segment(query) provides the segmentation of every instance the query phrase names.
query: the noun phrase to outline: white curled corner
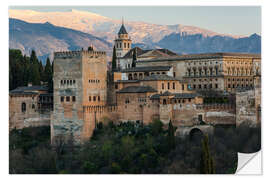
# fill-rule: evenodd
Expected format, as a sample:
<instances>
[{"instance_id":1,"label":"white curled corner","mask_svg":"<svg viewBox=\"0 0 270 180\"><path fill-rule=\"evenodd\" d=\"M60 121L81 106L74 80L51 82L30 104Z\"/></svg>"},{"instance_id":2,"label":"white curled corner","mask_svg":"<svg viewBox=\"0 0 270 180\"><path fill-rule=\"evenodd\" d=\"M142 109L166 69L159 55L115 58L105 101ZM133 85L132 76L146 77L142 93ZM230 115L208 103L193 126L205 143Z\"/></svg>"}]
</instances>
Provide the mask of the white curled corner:
<instances>
[{"instance_id":1,"label":"white curled corner","mask_svg":"<svg viewBox=\"0 0 270 180\"><path fill-rule=\"evenodd\" d=\"M261 157L261 151L254 153L238 153L238 164L237 169L235 174L248 175L248 174L253 175L258 175L262 174Z\"/></svg>"}]
</instances>

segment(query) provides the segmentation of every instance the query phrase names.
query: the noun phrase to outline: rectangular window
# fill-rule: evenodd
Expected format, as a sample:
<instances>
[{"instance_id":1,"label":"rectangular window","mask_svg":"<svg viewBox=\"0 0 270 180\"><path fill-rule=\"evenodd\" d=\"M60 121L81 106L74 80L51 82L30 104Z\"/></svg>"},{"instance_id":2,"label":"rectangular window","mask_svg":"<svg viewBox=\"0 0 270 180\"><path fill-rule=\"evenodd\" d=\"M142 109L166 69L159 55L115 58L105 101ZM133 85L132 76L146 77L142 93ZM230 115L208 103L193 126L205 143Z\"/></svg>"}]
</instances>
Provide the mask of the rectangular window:
<instances>
[{"instance_id":1,"label":"rectangular window","mask_svg":"<svg viewBox=\"0 0 270 180\"><path fill-rule=\"evenodd\" d=\"M70 101L70 97L68 96L66 96L66 101L69 102Z\"/></svg>"},{"instance_id":2,"label":"rectangular window","mask_svg":"<svg viewBox=\"0 0 270 180\"><path fill-rule=\"evenodd\" d=\"M91 101L91 96L89 96L89 101Z\"/></svg>"},{"instance_id":3,"label":"rectangular window","mask_svg":"<svg viewBox=\"0 0 270 180\"><path fill-rule=\"evenodd\" d=\"M173 89L175 89L175 83L173 81Z\"/></svg>"},{"instance_id":4,"label":"rectangular window","mask_svg":"<svg viewBox=\"0 0 270 180\"><path fill-rule=\"evenodd\" d=\"M100 96L98 96L98 101L100 101Z\"/></svg>"},{"instance_id":5,"label":"rectangular window","mask_svg":"<svg viewBox=\"0 0 270 180\"><path fill-rule=\"evenodd\" d=\"M170 83L168 81L168 89L170 89Z\"/></svg>"},{"instance_id":6,"label":"rectangular window","mask_svg":"<svg viewBox=\"0 0 270 180\"><path fill-rule=\"evenodd\" d=\"M61 102L64 102L64 98L65 97L61 96Z\"/></svg>"},{"instance_id":7,"label":"rectangular window","mask_svg":"<svg viewBox=\"0 0 270 180\"><path fill-rule=\"evenodd\" d=\"M218 88L218 84L215 84L215 88L217 89Z\"/></svg>"},{"instance_id":8,"label":"rectangular window","mask_svg":"<svg viewBox=\"0 0 270 180\"><path fill-rule=\"evenodd\" d=\"M72 96L72 101L75 102L76 101L76 97L74 96Z\"/></svg>"},{"instance_id":9,"label":"rectangular window","mask_svg":"<svg viewBox=\"0 0 270 180\"><path fill-rule=\"evenodd\" d=\"M118 84L115 84L115 89L118 89Z\"/></svg>"},{"instance_id":10,"label":"rectangular window","mask_svg":"<svg viewBox=\"0 0 270 180\"><path fill-rule=\"evenodd\" d=\"M176 75L175 71L174 73L173 71L173 77L177 76Z\"/></svg>"},{"instance_id":11,"label":"rectangular window","mask_svg":"<svg viewBox=\"0 0 270 180\"><path fill-rule=\"evenodd\" d=\"M182 90L184 90L184 84L182 84Z\"/></svg>"},{"instance_id":12,"label":"rectangular window","mask_svg":"<svg viewBox=\"0 0 270 180\"><path fill-rule=\"evenodd\" d=\"M164 89L164 83L162 83L162 89Z\"/></svg>"},{"instance_id":13,"label":"rectangular window","mask_svg":"<svg viewBox=\"0 0 270 180\"><path fill-rule=\"evenodd\" d=\"M93 101L96 101L96 96L93 96Z\"/></svg>"}]
</instances>

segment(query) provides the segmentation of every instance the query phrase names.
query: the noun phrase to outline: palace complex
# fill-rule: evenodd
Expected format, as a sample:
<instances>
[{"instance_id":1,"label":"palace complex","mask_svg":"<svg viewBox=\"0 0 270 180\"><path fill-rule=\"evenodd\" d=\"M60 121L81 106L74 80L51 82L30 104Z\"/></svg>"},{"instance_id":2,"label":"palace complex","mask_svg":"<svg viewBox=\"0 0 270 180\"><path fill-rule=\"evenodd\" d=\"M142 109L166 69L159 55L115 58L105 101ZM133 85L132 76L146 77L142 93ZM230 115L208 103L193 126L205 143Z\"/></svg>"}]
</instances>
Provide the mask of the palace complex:
<instances>
[{"instance_id":1,"label":"palace complex","mask_svg":"<svg viewBox=\"0 0 270 180\"><path fill-rule=\"evenodd\" d=\"M106 57L106 53L102 51L97 51L93 49L76 51L54 52L54 74L53 79L54 85L53 94L49 94L44 88L31 86L18 88L10 92L10 128L22 128L31 125L32 120L37 125L51 124L51 137L52 143L59 138L73 136L78 143L88 140L92 135L97 123L112 121L116 123L126 121L139 121L145 124L151 123L155 119L161 120L164 124L168 124L170 120L178 128L177 133L181 135L195 127L203 131L209 127L217 125L238 125L243 122L247 121L254 125L260 123L261 102L260 98L261 90L261 56L257 54L223 53L216 53L179 55L167 49L159 49L143 50L138 47L132 48L132 41L125 28L123 23L115 40L116 62L116 67L108 69ZM50 114L49 118L42 117L45 114Z\"/></svg>"}]
</instances>

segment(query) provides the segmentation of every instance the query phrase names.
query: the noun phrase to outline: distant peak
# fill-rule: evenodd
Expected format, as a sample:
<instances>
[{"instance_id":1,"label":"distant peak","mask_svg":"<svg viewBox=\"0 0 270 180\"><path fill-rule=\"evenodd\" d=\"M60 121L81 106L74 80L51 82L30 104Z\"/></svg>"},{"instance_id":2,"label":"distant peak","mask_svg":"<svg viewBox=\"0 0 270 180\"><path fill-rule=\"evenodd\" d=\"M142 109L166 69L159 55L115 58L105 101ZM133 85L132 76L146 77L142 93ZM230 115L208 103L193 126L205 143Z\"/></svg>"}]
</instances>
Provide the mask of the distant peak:
<instances>
[{"instance_id":1,"label":"distant peak","mask_svg":"<svg viewBox=\"0 0 270 180\"><path fill-rule=\"evenodd\" d=\"M250 35L250 37L258 37L261 36L256 33L252 33L254 34Z\"/></svg>"},{"instance_id":2,"label":"distant peak","mask_svg":"<svg viewBox=\"0 0 270 180\"><path fill-rule=\"evenodd\" d=\"M44 23L44 25L49 25L53 26L53 24L51 24L51 23L47 21L47 22Z\"/></svg>"},{"instance_id":3,"label":"distant peak","mask_svg":"<svg viewBox=\"0 0 270 180\"><path fill-rule=\"evenodd\" d=\"M99 15L100 14L93 13L89 11L84 11L73 9L72 9L68 12L79 14L91 15L92 16L106 18L107 20L107 17Z\"/></svg>"}]
</instances>

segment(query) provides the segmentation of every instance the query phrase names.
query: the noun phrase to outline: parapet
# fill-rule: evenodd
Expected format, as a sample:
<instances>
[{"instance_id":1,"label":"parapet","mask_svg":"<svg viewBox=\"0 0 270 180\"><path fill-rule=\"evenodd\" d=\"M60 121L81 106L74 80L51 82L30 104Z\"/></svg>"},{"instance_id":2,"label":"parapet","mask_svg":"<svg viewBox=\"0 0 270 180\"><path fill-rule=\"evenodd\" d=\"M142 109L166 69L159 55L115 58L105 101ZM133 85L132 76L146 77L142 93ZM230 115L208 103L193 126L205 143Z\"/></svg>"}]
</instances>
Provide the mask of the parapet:
<instances>
[{"instance_id":1,"label":"parapet","mask_svg":"<svg viewBox=\"0 0 270 180\"><path fill-rule=\"evenodd\" d=\"M76 57L80 57L82 53L81 52L83 51L62 51L60 52L54 52L54 58L69 58Z\"/></svg>"},{"instance_id":2,"label":"parapet","mask_svg":"<svg viewBox=\"0 0 270 180\"><path fill-rule=\"evenodd\" d=\"M83 55L87 55L100 56L106 56L106 52L104 51L92 51L94 50L90 51L84 50L82 51L81 51Z\"/></svg>"},{"instance_id":3,"label":"parapet","mask_svg":"<svg viewBox=\"0 0 270 180\"><path fill-rule=\"evenodd\" d=\"M92 51L83 50L79 51L68 51L54 52L54 58L65 58L80 57L83 55L101 56L106 56L106 52L104 51Z\"/></svg>"}]
</instances>

